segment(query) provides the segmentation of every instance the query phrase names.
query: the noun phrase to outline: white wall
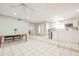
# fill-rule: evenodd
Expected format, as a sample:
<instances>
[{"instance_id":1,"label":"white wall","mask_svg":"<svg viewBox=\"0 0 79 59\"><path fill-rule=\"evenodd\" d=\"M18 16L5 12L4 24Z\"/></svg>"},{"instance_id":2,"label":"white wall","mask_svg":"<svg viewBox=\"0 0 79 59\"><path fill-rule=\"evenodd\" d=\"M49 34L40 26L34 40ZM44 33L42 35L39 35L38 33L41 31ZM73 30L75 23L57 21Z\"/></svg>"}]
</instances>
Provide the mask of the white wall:
<instances>
[{"instance_id":1,"label":"white wall","mask_svg":"<svg viewBox=\"0 0 79 59\"><path fill-rule=\"evenodd\" d=\"M19 30L16 32L17 34L22 33L28 33L29 27L28 26L28 22L22 21L18 21L18 20L7 17L3 16L0 16L0 34L3 35L7 35L14 34L14 33L13 29L16 28Z\"/></svg>"},{"instance_id":2,"label":"white wall","mask_svg":"<svg viewBox=\"0 0 79 59\"><path fill-rule=\"evenodd\" d=\"M35 35L35 24L33 23L29 23L29 30L31 31L31 35Z\"/></svg>"},{"instance_id":3,"label":"white wall","mask_svg":"<svg viewBox=\"0 0 79 59\"><path fill-rule=\"evenodd\" d=\"M36 23L35 26L35 34L42 35L47 35L47 27L46 23ZM39 31L39 25L40 27L40 34Z\"/></svg>"}]
</instances>

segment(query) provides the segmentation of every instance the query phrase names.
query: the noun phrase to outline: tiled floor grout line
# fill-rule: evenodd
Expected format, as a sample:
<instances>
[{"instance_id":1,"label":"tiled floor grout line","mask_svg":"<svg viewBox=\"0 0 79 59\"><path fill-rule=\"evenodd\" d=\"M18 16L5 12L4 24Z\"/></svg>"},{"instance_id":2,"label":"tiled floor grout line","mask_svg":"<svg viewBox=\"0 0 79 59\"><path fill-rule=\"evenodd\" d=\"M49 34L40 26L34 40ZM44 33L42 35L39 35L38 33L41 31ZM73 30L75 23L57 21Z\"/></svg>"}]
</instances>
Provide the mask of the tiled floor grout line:
<instances>
[{"instance_id":1,"label":"tiled floor grout line","mask_svg":"<svg viewBox=\"0 0 79 59\"><path fill-rule=\"evenodd\" d=\"M22 46L23 47L27 50L32 51L30 50L29 49L25 47L26 46L21 44ZM33 53L32 52L32 54L33 54ZM24 54L24 56L25 56L25 55Z\"/></svg>"},{"instance_id":2,"label":"tiled floor grout line","mask_svg":"<svg viewBox=\"0 0 79 59\"><path fill-rule=\"evenodd\" d=\"M46 43L50 44L52 44L44 41L43 41L32 38L30 39L35 40ZM53 43L53 45L54 45L54 44ZM55 44L55 46L56 46L56 45ZM56 48L55 47L55 49L56 49Z\"/></svg>"},{"instance_id":3,"label":"tiled floor grout line","mask_svg":"<svg viewBox=\"0 0 79 59\"><path fill-rule=\"evenodd\" d=\"M21 56L25 55L23 54L21 49L19 48L18 47L15 43L14 41L13 43L15 47L16 45L16 49L18 49L18 51L23 55Z\"/></svg>"},{"instance_id":4,"label":"tiled floor grout line","mask_svg":"<svg viewBox=\"0 0 79 59\"><path fill-rule=\"evenodd\" d=\"M3 51L3 56L7 55L6 52L9 51L10 55L11 53L11 51L9 43L7 44L8 46L9 47L5 47L6 43L4 43L4 49L3 47L4 53ZM5 49L8 48L10 50L7 50Z\"/></svg>"},{"instance_id":5,"label":"tiled floor grout line","mask_svg":"<svg viewBox=\"0 0 79 59\"><path fill-rule=\"evenodd\" d=\"M5 43L3 43L2 52L3 50L2 56L4 56L4 47Z\"/></svg>"},{"instance_id":6,"label":"tiled floor grout line","mask_svg":"<svg viewBox=\"0 0 79 59\"><path fill-rule=\"evenodd\" d=\"M31 38L32 40L36 40L42 42L50 44L57 46L58 46L57 44L52 44L54 43L47 42L40 40L34 39L36 38ZM59 48L60 47L65 48L71 51L71 50L78 53L79 51L77 50L76 50L66 47L59 45Z\"/></svg>"},{"instance_id":7,"label":"tiled floor grout line","mask_svg":"<svg viewBox=\"0 0 79 59\"><path fill-rule=\"evenodd\" d=\"M36 40L42 42L50 44L53 44L51 43L40 40L34 39L36 38L31 38L32 40ZM54 43L53 45L55 45Z\"/></svg>"},{"instance_id":8,"label":"tiled floor grout line","mask_svg":"<svg viewBox=\"0 0 79 59\"><path fill-rule=\"evenodd\" d=\"M35 50L40 51L38 49ZM24 44L24 46L25 46L25 45ZM32 54L33 54L33 53L32 52ZM42 54L43 54L43 53L42 52Z\"/></svg>"},{"instance_id":9,"label":"tiled floor grout line","mask_svg":"<svg viewBox=\"0 0 79 59\"><path fill-rule=\"evenodd\" d=\"M23 57L24 55L24 54L22 50L20 50L22 49L18 47L14 41L14 46L15 44L17 48L22 54ZM21 45L20 44L20 46L21 46Z\"/></svg>"},{"instance_id":10,"label":"tiled floor grout line","mask_svg":"<svg viewBox=\"0 0 79 59\"><path fill-rule=\"evenodd\" d=\"M32 50L29 50L29 49L24 46L26 45L22 45L24 48L30 51ZM32 52L31 52L32 54L34 53Z\"/></svg>"},{"instance_id":11,"label":"tiled floor grout line","mask_svg":"<svg viewBox=\"0 0 79 59\"><path fill-rule=\"evenodd\" d=\"M9 42L11 52L12 54L13 57L14 55L14 54L11 47L11 44Z\"/></svg>"},{"instance_id":12,"label":"tiled floor grout line","mask_svg":"<svg viewBox=\"0 0 79 59\"><path fill-rule=\"evenodd\" d=\"M5 53L10 52L8 53L9 56L11 54L11 56L18 56L18 55L22 55L22 56L43 56L44 55L44 56L47 56L48 55L48 56L63 56L63 55L70 55L71 56L74 55L76 53L76 55L79 55L77 54L78 52L77 51L75 52L74 50L70 49L70 48L64 47L64 45L62 45L59 43L59 47L57 42L52 42L48 40L43 40L47 38L43 38L43 37L32 37L27 41L26 42L17 40L19 41L9 42L9 43L5 43L4 46L1 48L2 49L2 54L3 56L8 55ZM6 51L7 50L10 49L10 51ZM68 46L72 48L72 46ZM64 52L67 51L68 53ZM52 50L54 50L52 51ZM74 52L72 53L72 52ZM62 43L63 44L63 43ZM21 46L21 47L20 47ZM33 50L32 50L33 49ZM34 49L35 49L35 50ZM5 51L4 50L5 50ZM46 51L46 52L45 52ZM77 53L76 53L77 52ZM17 53L17 54L16 54Z\"/></svg>"}]
</instances>

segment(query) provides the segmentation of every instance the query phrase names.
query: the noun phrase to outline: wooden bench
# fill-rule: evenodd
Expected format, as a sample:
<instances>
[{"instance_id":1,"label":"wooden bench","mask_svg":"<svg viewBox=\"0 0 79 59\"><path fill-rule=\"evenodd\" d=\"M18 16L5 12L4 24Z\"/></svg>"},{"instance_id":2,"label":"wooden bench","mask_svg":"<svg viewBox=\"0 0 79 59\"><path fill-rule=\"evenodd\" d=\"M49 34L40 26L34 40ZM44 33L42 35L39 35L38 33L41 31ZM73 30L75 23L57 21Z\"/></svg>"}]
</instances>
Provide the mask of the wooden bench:
<instances>
[{"instance_id":1,"label":"wooden bench","mask_svg":"<svg viewBox=\"0 0 79 59\"><path fill-rule=\"evenodd\" d=\"M27 34L18 34L14 35L8 35L0 36L0 48L4 43L5 42L8 40L12 40L13 41L17 39L21 39L25 41L27 41ZM25 37L25 38L24 39L24 37Z\"/></svg>"},{"instance_id":2,"label":"wooden bench","mask_svg":"<svg viewBox=\"0 0 79 59\"><path fill-rule=\"evenodd\" d=\"M4 36L6 42L8 40L14 40L12 41L19 39L23 39L23 35L24 37L25 35L27 40L27 35L23 34L20 34L16 35L12 35Z\"/></svg>"}]
</instances>

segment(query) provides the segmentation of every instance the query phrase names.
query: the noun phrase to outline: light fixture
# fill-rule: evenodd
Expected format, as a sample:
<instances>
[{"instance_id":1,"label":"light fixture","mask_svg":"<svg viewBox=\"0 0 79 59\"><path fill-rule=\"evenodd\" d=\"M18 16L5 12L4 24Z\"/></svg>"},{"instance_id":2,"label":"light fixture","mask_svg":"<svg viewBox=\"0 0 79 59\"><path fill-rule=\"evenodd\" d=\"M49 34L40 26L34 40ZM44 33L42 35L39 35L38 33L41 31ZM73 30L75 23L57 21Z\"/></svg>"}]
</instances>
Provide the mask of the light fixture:
<instances>
[{"instance_id":1,"label":"light fixture","mask_svg":"<svg viewBox=\"0 0 79 59\"><path fill-rule=\"evenodd\" d=\"M77 12L79 12L79 9L74 10Z\"/></svg>"},{"instance_id":2,"label":"light fixture","mask_svg":"<svg viewBox=\"0 0 79 59\"><path fill-rule=\"evenodd\" d=\"M16 15L16 13L13 14Z\"/></svg>"}]
</instances>

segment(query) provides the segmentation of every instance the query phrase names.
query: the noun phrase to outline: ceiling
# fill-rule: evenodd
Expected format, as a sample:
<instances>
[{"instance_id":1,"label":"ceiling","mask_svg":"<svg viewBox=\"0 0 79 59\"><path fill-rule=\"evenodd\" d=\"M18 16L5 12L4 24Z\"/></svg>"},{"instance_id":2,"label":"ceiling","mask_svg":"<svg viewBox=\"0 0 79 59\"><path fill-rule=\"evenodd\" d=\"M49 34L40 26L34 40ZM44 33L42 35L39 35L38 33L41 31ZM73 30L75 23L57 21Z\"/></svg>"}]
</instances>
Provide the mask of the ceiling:
<instances>
[{"instance_id":1,"label":"ceiling","mask_svg":"<svg viewBox=\"0 0 79 59\"><path fill-rule=\"evenodd\" d=\"M40 22L44 22L48 21L49 22L53 21L53 18L58 17L62 17L66 19L71 17L75 15L76 14L78 14L78 12L77 13L76 10L78 11L79 8L79 4L77 3L25 3L27 6L31 8L31 9L25 8L26 13L25 11L24 13L24 9L23 11L22 7L15 7L13 6L17 6L20 4L18 3L0 3L0 14L4 14L10 16L21 18L27 20L31 22L37 23ZM34 10L31 10L32 8Z\"/></svg>"}]
</instances>

